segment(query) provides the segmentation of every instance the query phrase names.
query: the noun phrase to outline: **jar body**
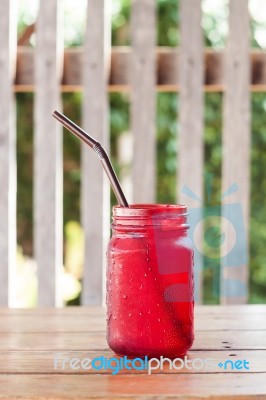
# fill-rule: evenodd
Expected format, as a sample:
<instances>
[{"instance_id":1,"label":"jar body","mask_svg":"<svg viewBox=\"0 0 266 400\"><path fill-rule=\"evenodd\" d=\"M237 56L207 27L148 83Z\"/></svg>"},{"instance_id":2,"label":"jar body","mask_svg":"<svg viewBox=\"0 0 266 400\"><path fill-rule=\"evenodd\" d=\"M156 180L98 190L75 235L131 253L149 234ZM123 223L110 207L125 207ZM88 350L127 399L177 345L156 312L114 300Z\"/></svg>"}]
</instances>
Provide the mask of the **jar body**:
<instances>
[{"instance_id":1,"label":"jar body","mask_svg":"<svg viewBox=\"0 0 266 400\"><path fill-rule=\"evenodd\" d=\"M193 317L194 300L193 295L193 250L187 234L186 217L183 209L177 214L173 208L167 212L169 206L143 205L133 205L132 216L123 215L119 217L120 209L114 211L119 214L114 217L113 232L107 251L107 341L110 348L118 354L133 357L158 357L162 356L173 358L183 356L191 346L194 338ZM140 209L140 217L135 210ZM126 214L131 212L126 210ZM141 208L145 209L144 213Z\"/></svg>"}]
</instances>

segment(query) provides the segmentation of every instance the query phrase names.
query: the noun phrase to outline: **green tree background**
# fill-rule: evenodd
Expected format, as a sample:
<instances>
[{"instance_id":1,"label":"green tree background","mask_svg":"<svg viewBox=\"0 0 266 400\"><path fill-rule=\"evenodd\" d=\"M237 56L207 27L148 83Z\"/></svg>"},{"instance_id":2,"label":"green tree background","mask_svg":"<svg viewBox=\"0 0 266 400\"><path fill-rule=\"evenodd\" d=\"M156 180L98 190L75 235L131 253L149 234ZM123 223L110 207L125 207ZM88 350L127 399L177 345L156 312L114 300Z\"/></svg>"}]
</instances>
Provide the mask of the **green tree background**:
<instances>
[{"instance_id":1,"label":"green tree background","mask_svg":"<svg viewBox=\"0 0 266 400\"><path fill-rule=\"evenodd\" d=\"M265 93L253 93L251 97L252 117L251 184L250 262L250 292L249 303L266 303L266 250L265 246L266 238L266 205L265 201L266 179L264 172L266 168L266 125L265 121L266 101ZM33 209L32 171L33 161L33 93L18 93L17 98L17 113L18 135L17 139L18 167L18 242L26 256L32 257L33 251L32 239ZM178 95L171 93L157 93L157 203L176 203L176 183L178 148ZM205 93L205 176L212 176L212 197L208 205L219 205L221 192L221 142L223 93ZM73 221L80 221L80 144L68 134L64 134L64 208L65 250L71 240L75 242L75 228L70 234L69 224ZM129 129L129 112L130 100L127 94L110 93L110 130L111 158L116 170L120 175L120 167L117 156L118 139L121 134ZM179 46L179 17L177 0L157 0L157 44L161 46ZM130 0L115 1L117 7L112 19L112 45L129 45ZM205 45L214 48L222 47L225 43L226 30L221 29L224 25L226 14L226 7L223 15L204 14L203 22ZM220 271L206 266L204 273L204 303L219 303L219 293L214 289ZM81 123L81 107L82 97L80 93L63 94L63 104L64 112L77 123ZM66 46L82 45L83 36L82 31L77 28L76 36ZM255 37L254 32L259 23L252 19L252 47L260 47ZM19 24L19 32L25 28L25 22L22 15ZM207 195L203 202L207 205ZM116 202L112 196L111 203Z\"/></svg>"}]
</instances>

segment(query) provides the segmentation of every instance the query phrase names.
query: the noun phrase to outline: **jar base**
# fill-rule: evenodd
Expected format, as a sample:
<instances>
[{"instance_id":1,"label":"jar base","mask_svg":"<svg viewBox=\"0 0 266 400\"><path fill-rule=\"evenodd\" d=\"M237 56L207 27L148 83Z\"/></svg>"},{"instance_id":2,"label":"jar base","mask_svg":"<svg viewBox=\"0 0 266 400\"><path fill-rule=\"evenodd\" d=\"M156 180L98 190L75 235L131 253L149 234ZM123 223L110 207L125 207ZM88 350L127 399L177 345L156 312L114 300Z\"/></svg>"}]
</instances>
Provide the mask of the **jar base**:
<instances>
[{"instance_id":1,"label":"jar base","mask_svg":"<svg viewBox=\"0 0 266 400\"><path fill-rule=\"evenodd\" d=\"M155 358L159 359L161 357L168 358L172 360L176 358L184 358L191 347L191 345L188 346L184 349L183 347L182 351L174 350L169 350L161 349L163 350L158 349L155 351L150 349L146 351L144 349L141 352L132 350L133 351L129 351L124 349L119 346L111 345L109 344L110 349L117 355L121 357L125 356L129 359L139 358L143 359L148 356L148 359Z\"/></svg>"},{"instance_id":2,"label":"jar base","mask_svg":"<svg viewBox=\"0 0 266 400\"><path fill-rule=\"evenodd\" d=\"M148 356L148 360L154 358L160 359L160 357L167 358L168 358L171 360L173 360L177 358L183 359L187 354L187 352L184 353L180 355L167 355L159 354L161 355L156 354L150 355L145 355L133 354L135 355L129 354L131 355L119 353L114 351L115 355L119 356L120 357L126 357L131 360L137 358L143 359Z\"/></svg>"}]
</instances>

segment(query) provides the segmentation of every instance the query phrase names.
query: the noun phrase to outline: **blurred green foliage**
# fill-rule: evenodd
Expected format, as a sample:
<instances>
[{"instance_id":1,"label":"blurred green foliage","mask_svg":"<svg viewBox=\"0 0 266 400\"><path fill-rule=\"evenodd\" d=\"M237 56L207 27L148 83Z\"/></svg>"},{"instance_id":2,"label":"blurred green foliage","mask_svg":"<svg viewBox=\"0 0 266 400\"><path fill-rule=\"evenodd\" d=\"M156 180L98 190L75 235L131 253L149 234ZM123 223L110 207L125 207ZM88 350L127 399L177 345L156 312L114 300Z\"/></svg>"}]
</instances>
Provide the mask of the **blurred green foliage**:
<instances>
[{"instance_id":1,"label":"blurred green foliage","mask_svg":"<svg viewBox=\"0 0 266 400\"><path fill-rule=\"evenodd\" d=\"M18 242L22 247L25 254L32 255L33 227L33 189L32 184L33 178L32 173L33 175L33 95L30 93L19 93L17 96L17 123L18 127L17 132L17 177L18 181L17 194L17 208L18 224L17 228Z\"/></svg>"},{"instance_id":2,"label":"blurred green foliage","mask_svg":"<svg viewBox=\"0 0 266 400\"><path fill-rule=\"evenodd\" d=\"M252 135L251 180L251 214L250 237L250 303L266 302L266 249L265 245L266 237L266 206L265 202L266 180L264 172L266 168L266 125L265 121L266 97L264 93L252 94ZM32 255L32 207L33 117L32 113L33 95L17 93L18 130L18 240L25 254ZM176 169L178 156L178 95L171 93L157 93L157 202L173 203L177 201ZM223 97L221 93L205 93L205 100L205 187L213 189L209 199L206 188L204 204L219 206L221 193L221 158L222 105ZM80 144L70 134L64 133L64 225L69 238L69 223L80 220ZM129 108L130 100L128 94L112 93L109 95L110 105L110 129L111 133L110 148L112 161L119 176L120 168L117 156L117 141L119 136L130 128ZM177 0L157 0L157 44L163 46L179 46L179 17ZM112 45L130 45L130 0L113 0L115 7L112 23ZM225 24L226 10L217 16L204 14L203 23L205 46L214 47L224 46L226 29ZM219 265L213 266L205 265L204 280L204 302L209 303L218 303ZM77 93L63 95L64 112L77 123L81 123L81 109L82 95ZM220 230L211 228L205 232L206 240L219 240ZM81 38L80 33L71 45L78 45ZM252 35L252 47L259 47L253 35ZM252 32L256 27L256 22L252 21ZM115 200L112 196L111 201L113 205ZM67 256L71 260L71 254Z\"/></svg>"}]
</instances>

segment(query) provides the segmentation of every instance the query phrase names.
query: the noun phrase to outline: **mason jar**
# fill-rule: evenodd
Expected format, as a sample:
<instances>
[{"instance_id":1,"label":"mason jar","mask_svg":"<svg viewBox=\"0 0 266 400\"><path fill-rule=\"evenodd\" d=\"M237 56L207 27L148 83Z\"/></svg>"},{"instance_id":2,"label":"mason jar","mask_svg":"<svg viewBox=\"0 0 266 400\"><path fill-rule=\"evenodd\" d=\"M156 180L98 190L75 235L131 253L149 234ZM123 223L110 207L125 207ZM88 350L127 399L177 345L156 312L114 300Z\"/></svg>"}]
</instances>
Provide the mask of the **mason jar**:
<instances>
[{"instance_id":1,"label":"mason jar","mask_svg":"<svg viewBox=\"0 0 266 400\"><path fill-rule=\"evenodd\" d=\"M187 235L188 228L187 219L187 207L183 205L143 204L134 204L129 207L115 206L113 210L112 236L109 243L107 253L107 291L106 295L107 311L107 341L110 348L117 354L132 357L158 357L162 356L171 358L182 357L192 345L194 339L193 312L194 307L193 286L193 251L191 242Z\"/></svg>"}]
</instances>

